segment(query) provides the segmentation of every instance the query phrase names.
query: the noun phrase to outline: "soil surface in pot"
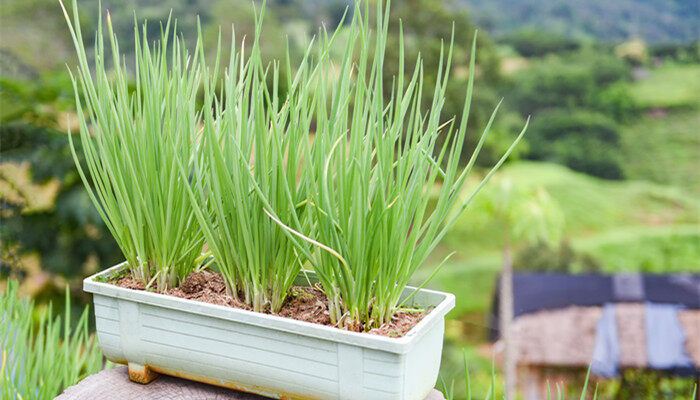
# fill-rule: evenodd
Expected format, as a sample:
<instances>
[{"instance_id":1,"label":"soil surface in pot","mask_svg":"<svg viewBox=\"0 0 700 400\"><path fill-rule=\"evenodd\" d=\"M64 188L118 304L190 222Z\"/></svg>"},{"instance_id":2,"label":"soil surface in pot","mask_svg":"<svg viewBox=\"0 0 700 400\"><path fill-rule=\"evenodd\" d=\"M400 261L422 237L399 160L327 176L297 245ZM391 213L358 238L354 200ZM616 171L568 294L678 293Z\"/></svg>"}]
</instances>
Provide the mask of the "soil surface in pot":
<instances>
[{"instance_id":1,"label":"soil surface in pot","mask_svg":"<svg viewBox=\"0 0 700 400\"><path fill-rule=\"evenodd\" d=\"M199 272L192 272L183 282L180 287L172 288L160 293L177 297L253 311L251 307L227 294L223 276L216 272L204 270ZM328 311L328 299L320 288L316 287L294 286L279 313L271 313L268 308L265 313L328 326L332 326ZM372 329L367 333L391 337L402 337L425 316L426 312L412 312L400 311L394 317L391 322L378 328ZM130 274L118 276L108 282L124 288L136 290L146 290L144 284L137 280ZM348 330L361 332L363 327L347 327ZM242 292L238 296L243 297Z\"/></svg>"}]
</instances>

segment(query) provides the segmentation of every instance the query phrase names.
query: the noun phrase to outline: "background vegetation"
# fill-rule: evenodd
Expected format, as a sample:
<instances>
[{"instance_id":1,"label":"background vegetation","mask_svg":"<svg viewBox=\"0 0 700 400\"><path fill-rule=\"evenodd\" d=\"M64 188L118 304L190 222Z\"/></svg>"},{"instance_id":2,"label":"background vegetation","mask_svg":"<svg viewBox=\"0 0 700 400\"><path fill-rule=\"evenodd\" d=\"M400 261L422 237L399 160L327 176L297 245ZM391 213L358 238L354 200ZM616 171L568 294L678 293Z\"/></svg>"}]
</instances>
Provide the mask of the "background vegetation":
<instances>
[{"instance_id":1,"label":"background vegetation","mask_svg":"<svg viewBox=\"0 0 700 400\"><path fill-rule=\"evenodd\" d=\"M528 116L532 116L531 127L517 153L499 174L525 190L544 190L561 211L561 240L553 244L522 241L515 250L515 268L580 272L591 271L700 272L700 132L700 52L697 41L698 3L684 0L650 1L646 0L559 2L469 0L448 1L410 0L394 3L389 43L397 42L397 21L403 21L409 59L422 51L427 79L435 79L440 41L449 37L453 20L457 29L451 85L446 93L445 118L459 111L469 73L468 51L475 27L479 29L477 74L468 145L472 147L492 109L502 96L506 99L478 165L488 166L513 138ZM64 64L75 65L69 35L57 3L52 0L3 0L0 9L0 291L7 291L8 278L19 280L18 294L35 300L41 311L50 299L62 300L66 284L71 290L75 317L90 301L82 293L80 280L87 275L118 262L122 257L84 191L70 156L66 130L77 131L71 85ZM457 307L449 317L442 375L448 383L454 378L457 399L464 386L461 347L466 347L470 363L472 391L477 398L485 398L491 379L492 347L487 344L487 320L496 276L501 264L501 233L476 203L443 241L416 280L421 282L446 254L457 251L430 286L457 294ZM214 48L220 25L225 39L234 21L238 37L251 32L253 16L249 1L143 0L128 3L104 0L119 36L131 37L134 7L156 33L171 9L187 41L193 37L197 14L202 21L206 48ZM294 59L321 24L336 26L347 4L340 0L268 0L262 45L264 58L280 57L288 40ZM691 381L632 371L625 379L600 382L599 398L687 398ZM97 2L80 1L84 33L95 30L97 19ZM395 54L387 53L387 81L396 70ZM630 385L654 387L641 395L630 390ZM124 50L130 53L129 40L122 40Z\"/></svg>"}]
</instances>

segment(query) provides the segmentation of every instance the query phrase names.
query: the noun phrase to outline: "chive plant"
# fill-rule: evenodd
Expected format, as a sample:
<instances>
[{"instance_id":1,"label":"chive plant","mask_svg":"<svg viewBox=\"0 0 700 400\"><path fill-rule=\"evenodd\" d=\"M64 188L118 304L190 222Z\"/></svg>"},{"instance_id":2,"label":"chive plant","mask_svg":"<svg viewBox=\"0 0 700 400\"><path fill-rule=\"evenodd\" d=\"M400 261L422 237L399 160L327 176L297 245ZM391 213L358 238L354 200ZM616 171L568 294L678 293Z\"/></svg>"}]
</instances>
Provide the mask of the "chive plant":
<instances>
[{"instance_id":1,"label":"chive plant","mask_svg":"<svg viewBox=\"0 0 700 400\"><path fill-rule=\"evenodd\" d=\"M79 63L75 75L71 72L75 93L85 167L81 164L71 137L71 149L77 168L92 201L120 247L135 278L150 286L155 281L160 291L176 285L189 274L199 260L203 244L203 236L200 230L186 190L189 182L181 176L177 160L187 160L190 169L202 121L202 109L196 107L197 95L202 83L202 67L201 37L194 53L189 54L169 19L165 28L161 25L160 41L149 46L146 23L140 36L136 22L134 32L135 60L133 78L129 73L108 15L107 21L109 48L106 52L100 14L94 50L94 65L90 65L83 41L76 1L72 1L73 20L61 4L77 53Z\"/></svg>"},{"instance_id":2,"label":"chive plant","mask_svg":"<svg viewBox=\"0 0 700 400\"><path fill-rule=\"evenodd\" d=\"M405 74L403 40L401 35L398 73L392 84L392 96L384 100L382 71L384 66L388 19L381 2L377 2L376 31L372 33L366 5L356 7L343 57L337 64L326 57L319 57L319 70L315 80L318 98L315 102L316 136L308 155L307 182L309 211L314 221L313 230L302 232L280 223L291 233L321 246L310 259L329 301L331 320L340 327L353 330L368 330L389 322L406 301L402 293L409 280L479 190L503 162L523 135L524 128L513 144L464 202L459 198L497 112L496 107L469 161L461 166L474 80L476 35L471 52L468 86L459 125L452 120L442 123L440 117L444 103L452 56L452 45L441 51L440 70L433 92L433 101L425 108L421 101L424 88L422 62L419 56L411 75ZM326 51L331 42L322 30L320 51Z\"/></svg>"},{"instance_id":3,"label":"chive plant","mask_svg":"<svg viewBox=\"0 0 700 400\"><path fill-rule=\"evenodd\" d=\"M200 152L196 158L193 184L189 190L202 231L226 283L227 290L232 297L249 305L256 311L270 310L278 313L309 252L305 242L294 243L297 239L285 232L268 214L287 221L297 230L309 230L311 221L306 211L303 149L308 148L313 100L307 84L311 72L307 54L293 76L288 55L285 76L281 78L279 63L263 64L259 45L264 7L256 17L256 30L249 56L245 56L243 47L236 49L235 33L232 39L231 54L219 94L214 93L213 85L205 85L204 108L213 111L205 113ZM286 79L286 95L280 99L280 79ZM183 177L189 172L183 167ZM301 244L302 252L296 249ZM257 189L263 196L256 195Z\"/></svg>"},{"instance_id":4,"label":"chive plant","mask_svg":"<svg viewBox=\"0 0 700 400\"><path fill-rule=\"evenodd\" d=\"M70 300L67 288L65 300L65 315L63 319L54 315L51 304L46 310L41 310L38 322L34 319L38 311L33 302L18 297L18 283L9 279L7 289L0 297L0 399L50 399L58 395L67 387L75 384L88 375L96 373L103 369L103 357L97 342L88 329L88 308L82 312L75 327L71 327Z\"/></svg>"}]
</instances>

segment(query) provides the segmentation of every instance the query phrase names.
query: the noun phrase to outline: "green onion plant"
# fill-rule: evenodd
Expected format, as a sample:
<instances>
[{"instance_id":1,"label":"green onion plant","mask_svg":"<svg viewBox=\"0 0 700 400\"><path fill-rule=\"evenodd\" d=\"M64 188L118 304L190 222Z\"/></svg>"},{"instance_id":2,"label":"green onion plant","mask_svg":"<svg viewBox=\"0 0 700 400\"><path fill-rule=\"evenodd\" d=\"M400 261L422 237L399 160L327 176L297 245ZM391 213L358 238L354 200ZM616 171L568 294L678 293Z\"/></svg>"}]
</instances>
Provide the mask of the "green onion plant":
<instances>
[{"instance_id":1,"label":"green onion plant","mask_svg":"<svg viewBox=\"0 0 700 400\"><path fill-rule=\"evenodd\" d=\"M75 74L71 73L74 86L85 166L81 166L71 137L71 147L77 168L92 201L120 247L134 276L149 286L156 281L159 291L174 286L187 276L199 261L204 241L186 190L189 182L181 176L177 160L186 160L190 169L203 121L201 108L197 108L197 95L202 83L202 69L201 34L195 53L189 54L170 21L161 30L160 41L149 45L146 22L141 36L136 21L134 30L135 60L133 78L129 73L108 15L107 19L109 51L105 50L102 19L100 15L94 49L94 65L90 65L83 43L76 0L72 1L73 19L61 4L77 53L79 63Z\"/></svg>"},{"instance_id":2,"label":"green onion plant","mask_svg":"<svg viewBox=\"0 0 700 400\"><path fill-rule=\"evenodd\" d=\"M38 323L35 319L36 311L40 310L34 303L18 296L18 283L10 279L5 291L0 298L0 399L51 399L58 395L67 387L75 384L88 375L96 373L103 369L103 357L96 340L88 331L88 308L83 311L75 327L71 328L70 303L68 288L66 290L64 318L55 317L51 305L45 310L41 310Z\"/></svg>"},{"instance_id":3,"label":"green onion plant","mask_svg":"<svg viewBox=\"0 0 700 400\"><path fill-rule=\"evenodd\" d=\"M205 112L200 151L195 159L193 184L189 190L202 231L226 283L228 291L235 299L246 303L256 311L279 311L295 279L306 260L309 244L298 240L280 227L270 216L286 221L297 230L308 231L311 223L306 205L304 149L310 146L309 131L312 120L313 98L307 83L312 72L309 57L310 47L300 66L292 74L288 55L285 76L281 76L279 62L266 65L262 61L259 42L265 5L256 18L256 31L249 54L246 58L243 45L237 50L235 35L232 39L231 55L225 71L220 94L214 93L215 82L210 76L217 77L218 59L213 74L206 73L204 108L212 112ZM286 94L280 98L280 79L286 79ZM183 167L183 179L190 172Z\"/></svg>"},{"instance_id":4,"label":"green onion plant","mask_svg":"<svg viewBox=\"0 0 700 400\"><path fill-rule=\"evenodd\" d=\"M389 322L408 298L401 298L404 288L459 215L507 157L524 133L524 129L512 145L464 202L460 196L495 117L498 107L494 111L469 161L461 166L474 80L476 36L472 47L467 91L460 123L440 121L452 57L452 44L443 47L432 103L428 105L420 104L424 88L422 62L419 56L410 75L405 73L403 39L401 34L398 75L393 79L390 99L383 98L383 70L389 16L379 1L376 10L376 29L372 33L367 2L364 7L356 5L342 59L337 62L321 55L317 58L319 72L314 79L317 95L314 112L317 128L305 174L309 210L314 221L312 231L298 231L280 221L287 231L306 242L317 245L314 255L309 258L329 299L331 320L340 327L358 331L366 331ZM333 43L322 29L320 52L327 52Z\"/></svg>"}]
</instances>

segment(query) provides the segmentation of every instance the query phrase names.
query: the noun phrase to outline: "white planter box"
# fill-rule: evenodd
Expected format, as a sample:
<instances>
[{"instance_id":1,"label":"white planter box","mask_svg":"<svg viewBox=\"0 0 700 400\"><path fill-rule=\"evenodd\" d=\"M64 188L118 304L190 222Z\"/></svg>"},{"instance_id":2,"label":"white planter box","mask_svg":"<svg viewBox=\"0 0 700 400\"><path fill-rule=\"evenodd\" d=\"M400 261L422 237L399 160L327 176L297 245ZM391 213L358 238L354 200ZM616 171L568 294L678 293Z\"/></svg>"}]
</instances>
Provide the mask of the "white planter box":
<instances>
[{"instance_id":1,"label":"white planter box","mask_svg":"<svg viewBox=\"0 0 700 400\"><path fill-rule=\"evenodd\" d=\"M144 291L131 290L95 280L99 276L108 276L126 266L120 264L84 280L84 290L93 294L98 339L105 356L113 362L128 364L133 379L147 382L152 371L282 399L374 399L423 400L435 385L440 364L444 330L444 315L455 306L453 294L422 289L409 302L409 306L436 307L402 338L395 338L351 332L311 323ZM411 294L416 288L407 287L403 295ZM301 274L298 284L303 286L306 279Z\"/></svg>"}]
</instances>

